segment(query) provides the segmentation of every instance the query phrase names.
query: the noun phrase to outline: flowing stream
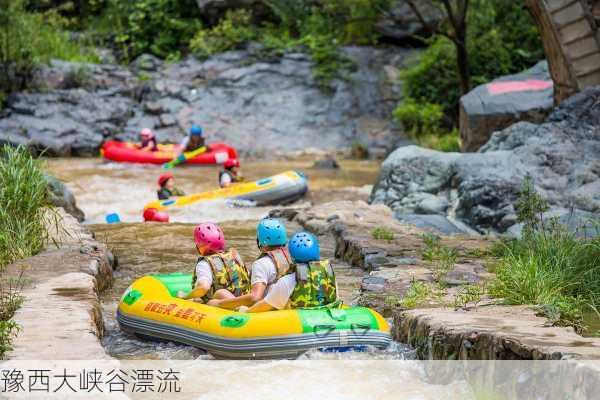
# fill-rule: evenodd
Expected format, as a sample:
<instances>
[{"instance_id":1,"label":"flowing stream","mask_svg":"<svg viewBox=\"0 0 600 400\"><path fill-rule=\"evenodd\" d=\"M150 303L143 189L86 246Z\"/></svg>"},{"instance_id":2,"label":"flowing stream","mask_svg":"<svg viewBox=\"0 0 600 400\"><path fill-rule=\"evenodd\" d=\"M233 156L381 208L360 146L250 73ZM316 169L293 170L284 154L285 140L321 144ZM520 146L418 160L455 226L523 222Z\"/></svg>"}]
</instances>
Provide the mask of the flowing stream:
<instances>
[{"instance_id":1,"label":"flowing stream","mask_svg":"<svg viewBox=\"0 0 600 400\"><path fill-rule=\"evenodd\" d=\"M194 371L200 368L202 377L195 378L203 387L194 391L191 398L213 398L244 399L251 393L255 398L278 399L284 391L291 400L325 396L329 398L434 399L444 398L461 399L473 398L470 388L463 381L435 384L424 378L423 367L414 360L414 351L400 343L393 343L388 349L338 353L311 351L300 357L300 361L281 360L246 362L219 362L198 348L173 343L142 340L121 332L114 316L120 296L132 281L146 274L182 271L192 271L197 256L193 245L192 232L195 223L208 220L219 222L225 232L228 245L237 248L248 263L258 254L255 244L255 228L257 220L267 214L271 207L236 207L223 202L205 203L171 214L171 224L141 223L141 211L145 203L155 198L156 178L162 171L159 167L109 163L96 159L49 159L46 168L66 183L76 196L78 205L86 214L86 222L95 233L98 240L107 244L113 251L119 262L112 287L104 292L101 298L106 329L103 344L110 355L125 362L136 360L176 363L194 363ZM290 161L248 162L243 163L245 175L250 179L257 179L290 169L302 171L309 177L310 192L300 202L318 203L348 199L367 199L380 166L374 161L342 161L340 170L322 170L312 168L313 159L308 157ZM217 169L213 167L199 168L185 167L174 170L177 185L189 194L216 187ZM336 259L334 265L341 297L348 305L355 301L364 272ZM322 255L333 258L335 244L332 237L321 237ZM106 225L104 218L107 213L118 213L123 223ZM290 234L300 228L289 222L287 227Z\"/></svg>"}]
</instances>

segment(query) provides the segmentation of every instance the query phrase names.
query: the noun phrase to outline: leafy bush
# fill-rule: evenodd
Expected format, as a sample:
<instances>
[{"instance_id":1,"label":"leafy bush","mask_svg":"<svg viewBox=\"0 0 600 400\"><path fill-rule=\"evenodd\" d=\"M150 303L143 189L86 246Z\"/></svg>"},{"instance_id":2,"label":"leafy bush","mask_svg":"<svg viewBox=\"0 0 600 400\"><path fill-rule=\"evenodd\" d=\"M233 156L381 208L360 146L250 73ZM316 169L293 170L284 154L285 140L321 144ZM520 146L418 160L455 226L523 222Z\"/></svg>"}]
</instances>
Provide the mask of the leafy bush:
<instances>
[{"instance_id":1,"label":"leafy bush","mask_svg":"<svg viewBox=\"0 0 600 400\"><path fill-rule=\"evenodd\" d=\"M425 305L427 301L435 297L439 297L439 293L437 293L432 285L428 283L420 281L413 280L410 285L405 295L402 299L400 303L401 307L405 308L410 309Z\"/></svg>"},{"instance_id":2,"label":"leafy bush","mask_svg":"<svg viewBox=\"0 0 600 400\"><path fill-rule=\"evenodd\" d=\"M600 300L600 236L593 238L581 237L556 221L544 221L542 214L546 207L545 203L535 191L530 182L526 181L517 207L518 215L526 227L522 238L503 242L496 251L500 256L500 262L496 269L496 278L493 282L490 291L494 296L502 298L507 304L528 304L537 305L540 311L553 322L559 325L570 325L581 331L583 327L583 315L586 310L596 310Z\"/></svg>"},{"instance_id":3,"label":"leafy bush","mask_svg":"<svg viewBox=\"0 0 600 400\"><path fill-rule=\"evenodd\" d=\"M235 49L257 37L258 33L255 27L251 24L252 16L248 11L242 10L228 11L223 19L215 26L209 29L205 29L199 30L190 42L190 47L193 52L202 57L206 57L211 55L229 50Z\"/></svg>"},{"instance_id":4,"label":"leafy bush","mask_svg":"<svg viewBox=\"0 0 600 400\"><path fill-rule=\"evenodd\" d=\"M47 184L44 178L39 162L33 159L23 147L15 148L5 145L0 154L0 268L13 261L33 255L42 249L47 239L47 233L44 221L44 208L47 204Z\"/></svg>"},{"instance_id":5,"label":"leafy bush","mask_svg":"<svg viewBox=\"0 0 600 400\"><path fill-rule=\"evenodd\" d=\"M120 47L122 59L131 60L143 53L148 52L160 57L167 58L185 51L192 37L201 28L201 24L198 6L194 0L146 0L130 1L108 0L108 5L104 13L104 17L95 23L94 30L98 31L100 37L108 38L107 42L116 42Z\"/></svg>"},{"instance_id":6,"label":"leafy bush","mask_svg":"<svg viewBox=\"0 0 600 400\"><path fill-rule=\"evenodd\" d=\"M394 232L391 230L387 228L383 227L377 227L372 230L371 234L374 239L379 240L383 240L390 241L394 239Z\"/></svg>"},{"instance_id":7,"label":"leafy bush","mask_svg":"<svg viewBox=\"0 0 600 400\"><path fill-rule=\"evenodd\" d=\"M72 39L61 27L61 20L53 17L40 14L24 12L22 0L0 0L0 108L2 104L2 98L10 93L27 87L38 64L47 62L53 58L84 62L97 62L97 56L86 46Z\"/></svg>"}]
</instances>

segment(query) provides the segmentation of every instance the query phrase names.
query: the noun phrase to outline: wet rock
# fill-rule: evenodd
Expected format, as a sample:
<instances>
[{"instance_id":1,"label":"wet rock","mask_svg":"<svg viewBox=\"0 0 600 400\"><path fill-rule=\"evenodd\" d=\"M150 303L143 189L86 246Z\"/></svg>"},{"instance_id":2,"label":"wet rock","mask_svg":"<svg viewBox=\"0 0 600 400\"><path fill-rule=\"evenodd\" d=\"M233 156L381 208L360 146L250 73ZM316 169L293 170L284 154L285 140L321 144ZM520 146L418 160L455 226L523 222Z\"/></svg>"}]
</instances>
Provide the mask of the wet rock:
<instances>
[{"instance_id":1,"label":"wet rock","mask_svg":"<svg viewBox=\"0 0 600 400\"><path fill-rule=\"evenodd\" d=\"M95 65L53 61L49 66L41 68L36 78L40 90L12 95L0 118L0 142L26 145L35 152L45 151L49 156L96 156L102 142L107 139L136 140L140 128L146 127L158 130L159 140L178 142L192 123L202 124L209 141L224 141L236 147L241 154L268 156L282 152L289 153L313 148L324 152L348 148L354 143L359 143L367 153L371 148L374 154L385 154L395 146L401 136L390 117L395 102L401 98L401 87L391 73L385 72L400 68L411 51L348 46L340 51L355 64L346 79L334 79L326 91L314 80L311 58L304 53L287 53L280 57L263 59L257 46L249 46L249 50L222 53L203 61L190 57L179 62L166 64L152 56L142 55L127 68L114 65Z\"/></svg>"},{"instance_id":2,"label":"wet rock","mask_svg":"<svg viewBox=\"0 0 600 400\"><path fill-rule=\"evenodd\" d=\"M414 226L421 229L427 230L446 235L461 234L468 233L463 230L449 221L445 216L439 215L432 215L410 214L397 213L396 218L400 221Z\"/></svg>"},{"instance_id":3,"label":"wet rock","mask_svg":"<svg viewBox=\"0 0 600 400\"><path fill-rule=\"evenodd\" d=\"M361 288L363 291L374 292L383 292L385 288L386 281L384 278L372 276L368 276L362 279Z\"/></svg>"},{"instance_id":4,"label":"wet rock","mask_svg":"<svg viewBox=\"0 0 600 400\"><path fill-rule=\"evenodd\" d=\"M340 167L336 159L332 156L326 156L315 161L312 167L318 169L339 169Z\"/></svg>"},{"instance_id":5,"label":"wet rock","mask_svg":"<svg viewBox=\"0 0 600 400\"><path fill-rule=\"evenodd\" d=\"M396 210L409 211L414 211L419 203L450 186L450 180L453 175L452 165L461 155L457 153L444 153L415 146L399 147L383 162L378 179L373 189L370 200L374 203L383 203Z\"/></svg>"},{"instance_id":6,"label":"wet rock","mask_svg":"<svg viewBox=\"0 0 600 400\"><path fill-rule=\"evenodd\" d=\"M45 177L48 187L49 200L51 204L57 207L62 207L65 211L73 216L80 222L84 220L85 216L82 210L77 207L76 200L72 192L58 179L50 175L45 175Z\"/></svg>"},{"instance_id":7,"label":"wet rock","mask_svg":"<svg viewBox=\"0 0 600 400\"><path fill-rule=\"evenodd\" d=\"M546 61L542 61L535 66L523 73L501 77L489 83L478 86L462 97L460 101L460 125L463 151L475 151L489 140L493 132L503 129L518 121L542 122L553 108L553 86Z\"/></svg>"},{"instance_id":8,"label":"wet rock","mask_svg":"<svg viewBox=\"0 0 600 400\"><path fill-rule=\"evenodd\" d=\"M487 272L486 268L483 265L475 263L459 263L443 277L445 283L450 286L455 286L472 284L476 284L485 280L489 280L493 275Z\"/></svg>"},{"instance_id":9,"label":"wet rock","mask_svg":"<svg viewBox=\"0 0 600 400\"><path fill-rule=\"evenodd\" d=\"M133 103L132 99L118 95L109 94L105 95L81 89L59 90L47 93L21 93L14 96L9 105L10 113L8 117L0 120L0 142L25 145L35 152L53 156L96 156L99 148L105 138L117 133L131 114Z\"/></svg>"},{"instance_id":10,"label":"wet rock","mask_svg":"<svg viewBox=\"0 0 600 400\"><path fill-rule=\"evenodd\" d=\"M565 101L551 113L546 122L537 125L529 122L520 122L494 134L488 142L475 154L442 153L410 146L395 150L384 162L370 198L371 202L387 204L400 215L426 211L419 204L426 199L433 199L432 195L442 198L447 198L448 193L456 193L455 210L458 220L481 232L492 230L515 233L516 213L514 207L525 177L530 176L538 192L548 200L554 213L572 209L576 213L590 213L597 219L600 212L600 104L600 87L587 89Z\"/></svg>"},{"instance_id":11,"label":"wet rock","mask_svg":"<svg viewBox=\"0 0 600 400\"><path fill-rule=\"evenodd\" d=\"M394 339L416 347L419 358L438 360L522 360L595 359L600 358L600 339L582 337L576 334L572 328L556 327L548 327L544 318L536 315L530 306L486 306L470 312L456 311L447 308L400 310L394 313L393 333Z\"/></svg>"},{"instance_id":12,"label":"wet rock","mask_svg":"<svg viewBox=\"0 0 600 400\"><path fill-rule=\"evenodd\" d=\"M142 54L135 59L131 64L131 66L134 70L151 72L155 72L161 67L163 63L160 59L153 55L149 54Z\"/></svg>"},{"instance_id":13,"label":"wet rock","mask_svg":"<svg viewBox=\"0 0 600 400\"><path fill-rule=\"evenodd\" d=\"M430 196L426 198L419 202L415 209L416 213L421 214L445 214L447 209L449 205L448 201L444 198L439 197L430 195Z\"/></svg>"}]
</instances>

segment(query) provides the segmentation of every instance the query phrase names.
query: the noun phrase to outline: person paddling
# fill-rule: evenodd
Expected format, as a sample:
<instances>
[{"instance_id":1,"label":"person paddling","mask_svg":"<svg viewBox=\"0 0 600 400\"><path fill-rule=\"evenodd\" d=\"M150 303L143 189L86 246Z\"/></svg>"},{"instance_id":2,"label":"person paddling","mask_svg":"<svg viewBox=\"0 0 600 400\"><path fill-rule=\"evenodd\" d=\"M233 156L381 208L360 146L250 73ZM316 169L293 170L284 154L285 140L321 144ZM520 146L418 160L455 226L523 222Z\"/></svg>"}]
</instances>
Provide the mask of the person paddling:
<instances>
[{"instance_id":1,"label":"person paddling","mask_svg":"<svg viewBox=\"0 0 600 400\"><path fill-rule=\"evenodd\" d=\"M174 196L182 196L186 194L183 191L175 187L174 176L170 173L166 173L160 175L157 181L159 188L157 192L157 196L159 200L166 200Z\"/></svg>"},{"instance_id":2,"label":"person paddling","mask_svg":"<svg viewBox=\"0 0 600 400\"><path fill-rule=\"evenodd\" d=\"M234 183L242 182L243 178L239 170L240 164L237 159L227 159L223 165L223 169L219 173L219 184L221 188L227 187Z\"/></svg>"},{"instance_id":3,"label":"person paddling","mask_svg":"<svg viewBox=\"0 0 600 400\"><path fill-rule=\"evenodd\" d=\"M233 298L247 294L250 289L250 280L248 271L239 253L233 248L225 252L226 243L224 234L221 228L213 223L202 223L195 228L193 234L196 248L200 256L196 264L192 279L192 291L187 294L181 291L177 294L179 298L200 300L205 303L210 299L218 299Z\"/></svg>"},{"instance_id":4,"label":"person paddling","mask_svg":"<svg viewBox=\"0 0 600 400\"><path fill-rule=\"evenodd\" d=\"M153 152L158 150L157 142L155 135L150 128L143 128L140 133L140 143L139 148L143 151L149 151Z\"/></svg>"}]
</instances>

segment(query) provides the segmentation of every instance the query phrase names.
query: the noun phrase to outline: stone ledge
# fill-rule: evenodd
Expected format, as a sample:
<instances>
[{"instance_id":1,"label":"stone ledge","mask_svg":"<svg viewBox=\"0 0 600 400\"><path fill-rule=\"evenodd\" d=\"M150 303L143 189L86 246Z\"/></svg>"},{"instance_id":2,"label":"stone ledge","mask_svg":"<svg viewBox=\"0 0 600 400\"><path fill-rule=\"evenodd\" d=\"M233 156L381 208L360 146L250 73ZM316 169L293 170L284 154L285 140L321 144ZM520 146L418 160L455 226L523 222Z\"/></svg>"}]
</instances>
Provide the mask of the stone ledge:
<instances>
[{"instance_id":1,"label":"stone ledge","mask_svg":"<svg viewBox=\"0 0 600 400\"><path fill-rule=\"evenodd\" d=\"M583 337L575 333L572 328L556 327L547 326L545 318L536 316L533 310L526 306L486 306L467 312L444 308L420 309L404 311L397 311L394 315L393 338L415 347L419 359L444 360L460 359L465 360L549 360L572 359L600 360L600 339Z\"/></svg>"},{"instance_id":2,"label":"stone ledge","mask_svg":"<svg viewBox=\"0 0 600 400\"><path fill-rule=\"evenodd\" d=\"M63 210L58 208L58 220L52 220L52 227L59 220L61 229L50 229L52 245L39 254L8 266L6 270L6 277L22 275L27 284L22 293L24 300L14 319L21 329L13 343L13 350L8 354L8 359L105 359L110 358L105 352L99 340L103 334L104 328L100 303L98 294L112 284L112 275L114 258L104 245L96 241L91 233Z\"/></svg>"}]
</instances>

